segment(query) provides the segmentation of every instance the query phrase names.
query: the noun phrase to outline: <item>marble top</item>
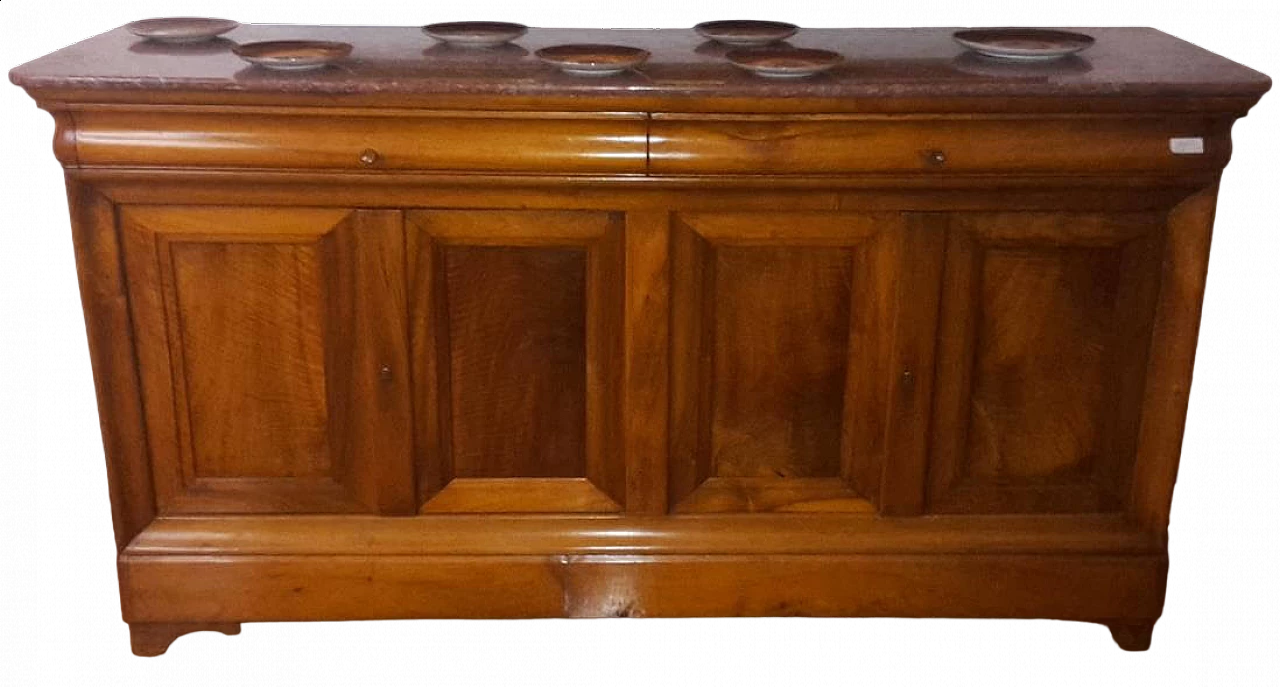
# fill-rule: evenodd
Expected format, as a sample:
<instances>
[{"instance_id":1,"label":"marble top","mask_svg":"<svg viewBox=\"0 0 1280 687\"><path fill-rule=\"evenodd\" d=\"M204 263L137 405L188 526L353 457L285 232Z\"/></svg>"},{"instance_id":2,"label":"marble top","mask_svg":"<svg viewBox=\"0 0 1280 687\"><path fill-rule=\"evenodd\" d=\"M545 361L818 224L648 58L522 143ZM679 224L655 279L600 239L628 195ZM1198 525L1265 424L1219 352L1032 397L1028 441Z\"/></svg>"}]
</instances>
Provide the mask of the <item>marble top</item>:
<instances>
[{"instance_id":1,"label":"marble top","mask_svg":"<svg viewBox=\"0 0 1280 687\"><path fill-rule=\"evenodd\" d=\"M1097 97L1258 97L1271 86L1268 76L1151 28L1074 28L1097 38L1096 44L1078 56L1043 64L1004 63L969 53L952 41L950 28L871 29L803 29L787 44L840 52L845 63L823 75L800 79L769 79L745 72L724 60L725 46L708 42L689 29L534 29L514 43L497 49L454 48L437 43L416 27L354 27L279 25L244 25L212 43L184 47L143 42L121 27L13 69L10 80L32 91L46 89L208 92L213 103L217 93L303 93L323 96L357 94L558 96L606 99L617 96L774 98ZM248 65L230 52L235 43L279 39L339 40L355 45L351 56L341 64L313 72L279 73ZM653 57L636 71L608 77L572 77L540 62L532 53L543 46L582 42L623 44L648 49Z\"/></svg>"}]
</instances>

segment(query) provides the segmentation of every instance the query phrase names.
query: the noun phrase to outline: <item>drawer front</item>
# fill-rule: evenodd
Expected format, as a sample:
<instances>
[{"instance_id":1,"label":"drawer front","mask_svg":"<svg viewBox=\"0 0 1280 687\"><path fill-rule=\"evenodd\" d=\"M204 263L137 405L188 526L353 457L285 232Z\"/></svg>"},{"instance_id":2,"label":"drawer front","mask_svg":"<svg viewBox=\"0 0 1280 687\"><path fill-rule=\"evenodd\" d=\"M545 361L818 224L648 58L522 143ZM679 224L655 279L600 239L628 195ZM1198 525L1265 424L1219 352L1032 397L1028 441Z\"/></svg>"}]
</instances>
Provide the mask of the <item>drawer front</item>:
<instances>
[{"instance_id":1,"label":"drawer front","mask_svg":"<svg viewBox=\"0 0 1280 687\"><path fill-rule=\"evenodd\" d=\"M643 115L550 113L516 116L460 113L401 116L323 116L247 113L130 112L101 110L77 113L77 147L81 165L172 167L360 170L488 171L514 173L644 173L646 161L646 123Z\"/></svg>"},{"instance_id":2,"label":"drawer front","mask_svg":"<svg viewBox=\"0 0 1280 687\"><path fill-rule=\"evenodd\" d=\"M657 114L652 122L650 142L650 171L655 174L787 174L920 173L996 174L1003 173L1095 175L1138 172L1178 174L1224 166L1231 150L1225 127L1205 118L1120 118L1086 117L1034 119L913 117L905 118L822 116L721 116ZM1201 139L1203 152L1172 152L1196 150L1195 138Z\"/></svg>"}]
</instances>

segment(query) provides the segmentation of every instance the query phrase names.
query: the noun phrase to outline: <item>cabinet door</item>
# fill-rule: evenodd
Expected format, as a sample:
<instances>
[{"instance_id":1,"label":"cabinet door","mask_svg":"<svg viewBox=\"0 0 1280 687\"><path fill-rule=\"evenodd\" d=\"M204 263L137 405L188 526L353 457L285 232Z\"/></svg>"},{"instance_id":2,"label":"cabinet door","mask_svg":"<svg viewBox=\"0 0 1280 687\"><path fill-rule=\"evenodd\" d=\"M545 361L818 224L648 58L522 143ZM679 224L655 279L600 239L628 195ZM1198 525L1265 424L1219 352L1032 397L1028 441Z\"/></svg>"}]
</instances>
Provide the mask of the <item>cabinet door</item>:
<instances>
[{"instance_id":1,"label":"cabinet door","mask_svg":"<svg viewBox=\"0 0 1280 687\"><path fill-rule=\"evenodd\" d=\"M672 313L670 502L675 512L761 512L780 511L871 512L880 499L882 483L895 490L895 480L884 480L886 460L922 464L943 231L924 216L838 212L769 212L761 213L680 213L672 226Z\"/></svg>"},{"instance_id":2,"label":"cabinet door","mask_svg":"<svg viewBox=\"0 0 1280 687\"><path fill-rule=\"evenodd\" d=\"M623 215L610 212L479 210L422 210L408 214L412 353L420 498L422 512L615 512L625 503L625 463L620 443L623 291Z\"/></svg>"},{"instance_id":3,"label":"cabinet door","mask_svg":"<svg viewBox=\"0 0 1280 687\"><path fill-rule=\"evenodd\" d=\"M409 513L413 507L402 223L398 212L313 209L128 206L120 213L157 498L161 512L274 513L348 512Z\"/></svg>"},{"instance_id":4,"label":"cabinet door","mask_svg":"<svg viewBox=\"0 0 1280 687\"><path fill-rule=\"evenodd\" d=\"M1160 217L1143 214L1000 213L955 215L950 224L941 314L932 451L928 476L928 510L933 512L1032 513L1111 511L1123 507L1135 454L1152 320L1159 287L1164 234Z\"/></svg>"}]
</instances>

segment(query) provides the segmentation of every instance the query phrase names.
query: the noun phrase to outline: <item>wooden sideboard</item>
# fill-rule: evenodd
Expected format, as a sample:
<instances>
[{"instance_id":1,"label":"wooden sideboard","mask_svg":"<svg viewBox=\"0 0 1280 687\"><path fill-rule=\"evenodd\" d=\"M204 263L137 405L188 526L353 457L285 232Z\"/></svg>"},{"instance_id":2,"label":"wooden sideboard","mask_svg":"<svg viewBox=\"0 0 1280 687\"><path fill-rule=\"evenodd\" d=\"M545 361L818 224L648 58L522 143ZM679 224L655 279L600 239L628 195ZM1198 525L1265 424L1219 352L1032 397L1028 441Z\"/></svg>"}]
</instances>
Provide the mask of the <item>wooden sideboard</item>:
<instances>
[{"instance_id":1,"label":"wooden sideboard","mask_svg":"<svg viewBox=\"0 0 1280 687\"><path fill-rule=\"evenodd\" d=\"M153 656L186 631L238 631L240 622L332 619L716 616L910 616L1048 618L1105 623L1122 649L1146 649L1165 597L1168 519L1189 392L1218 180L1230 154L1230 127L1270 88L1268 77L1151 29L1090 29L1098 44L1078 57L1041 65L1000 64L961 52L945 29L803 30L791 43L840 51L847 63L814 79L769 80L741 72L690 31L537 30L498 51L446 49L412 28L243 26L214 44L165 48L114 30L11 72L56 122L54 151L63 166L109 475L123 609L136 653ZM247 66L230 53L232 43L283 37L348 40L356 49L344 64L317 73L278 74ZM605 78L568 77L535 60L535 48L563 42L631 43L654 53L639 71Z\"/></svg>"}]
</instances>

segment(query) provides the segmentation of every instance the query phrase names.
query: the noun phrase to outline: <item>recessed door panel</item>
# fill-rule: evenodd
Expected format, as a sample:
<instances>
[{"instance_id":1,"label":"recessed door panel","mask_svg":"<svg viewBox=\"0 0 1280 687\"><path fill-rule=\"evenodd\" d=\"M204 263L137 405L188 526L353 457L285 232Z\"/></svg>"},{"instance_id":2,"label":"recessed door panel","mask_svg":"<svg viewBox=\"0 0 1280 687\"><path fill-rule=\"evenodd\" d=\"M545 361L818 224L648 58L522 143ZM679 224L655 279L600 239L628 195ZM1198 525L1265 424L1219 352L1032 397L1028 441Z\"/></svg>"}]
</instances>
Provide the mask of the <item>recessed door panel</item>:
<instances>
[{"instance_id":1,"label":"recessed door panel","mask_svg":"<svg viewBox=\"0 0 1280 687\"><path fill-rule=\"evenodd\" d=\"M411 320L420 501L422 512L610 512L622 509L625 498L625 463L620 444L624 262L621 215L602 212L462 210L426 210L410 213Z\"/></svg>"},{"instance_id":2,"label":"recessed door panel","mask_svg":"<svg viewBox=\"0 0 1280 687\"><path fill-rule=\"evenodd\" d=\"M715 249L714 320L712 386L713 407L710 446L716 478L833 478L841 473L841 429L849 347L850 298L853 263L852 249L823 247L726 246Z\"/></svg>"},{"instance_id":3,"label":"recessed door panel","mask_svg":"<svg viewBox=\"0 0 1280 687\"><path fill-rule=\"evenodd\" d=\"M148 426L148 440L161 512L409 512L413 508L402 226L399 213L336 210L130 206L120 210Z\"/></svg>"},{"instance_id":4,"label":"recessed door panel","mask_svg":"<svg viewBox=\"0 0 1280 687\"><path fill-rule=\"evenodd\" d=\"M905 269L910 264L939 266L941 233L919 219L891 213L797 212L679 214L673 227L672 276L672 404L670 474L671 508L678 512L872 512L877 506L885 465L898 452L917 462L919 448L901 440L927 403L928 352L912 349L915 336L933 337L931 303L938 284L937 269ZM917 394L914 379L922 371L926 381Z\"/></svg>"},{"instance_id":5,"label":"recessed door panel","mask_svg":"<svg viewBox=\"0 0 1280 687\"><path fill-rule=\"evenodd\" d=\"M199 450L193 451L192 469L197 478L259 477L264 478L321 477L330 472L329 403L326 392L324 267L317 244L170 243L172 290L181 358L191 444Z\"/></svg>"},{"instance_id":6,"label":"recessed door panel","mask_svg":"<svg viewBox=\"0 0 1280 687\"><path fill-rule=\"evenodd\" d=\"M549 248L498 246L451 246L442 250L450 348L449 373L452 460L456 478L565 478L585 476L586 286L586 249L582 247Z\"/></svg>"},{"instance_id":7,"label":"recessed door panel","mask_svg":"<svg viewBox=\"0 0 1280 687\"><path fill-rule=\"evenodd\" d=\"M1145 215L1095 215L1008 213L956 215L951 221L944 289L932 455L929 470L929 511L938 512L1085 512L1121 509L1136 445L1142 389L1160 271L1163 235L1159 219Z\"/></svg>"}]
</instances>

